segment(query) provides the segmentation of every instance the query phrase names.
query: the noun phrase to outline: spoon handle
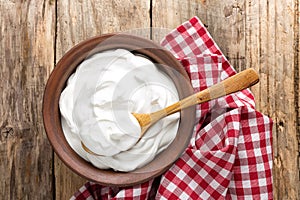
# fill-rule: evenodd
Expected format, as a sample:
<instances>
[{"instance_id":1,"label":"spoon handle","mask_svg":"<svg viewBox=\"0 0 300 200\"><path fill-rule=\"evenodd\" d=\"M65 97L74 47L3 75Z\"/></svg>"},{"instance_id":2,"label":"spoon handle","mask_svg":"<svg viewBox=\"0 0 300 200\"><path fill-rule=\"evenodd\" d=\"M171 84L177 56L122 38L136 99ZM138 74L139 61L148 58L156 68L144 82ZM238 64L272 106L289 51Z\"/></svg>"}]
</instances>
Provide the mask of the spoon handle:
<instances>
[{"instance_id":1,"label":"spoon handle","mask_svg":"<svg viewBox=\"0 0 300 200\"><path fill-rule=\"evenodd\" d=\"M165 108L164 110L165 114L165 116L172 114L190 106L206 102L232 93L243 90L251 86L256 84L259 80L259 77L257 73L254 69L250 68L249 68L226 79L217 84L195 94L185 98L178 102Z\"/></svg>"}]
</instances>

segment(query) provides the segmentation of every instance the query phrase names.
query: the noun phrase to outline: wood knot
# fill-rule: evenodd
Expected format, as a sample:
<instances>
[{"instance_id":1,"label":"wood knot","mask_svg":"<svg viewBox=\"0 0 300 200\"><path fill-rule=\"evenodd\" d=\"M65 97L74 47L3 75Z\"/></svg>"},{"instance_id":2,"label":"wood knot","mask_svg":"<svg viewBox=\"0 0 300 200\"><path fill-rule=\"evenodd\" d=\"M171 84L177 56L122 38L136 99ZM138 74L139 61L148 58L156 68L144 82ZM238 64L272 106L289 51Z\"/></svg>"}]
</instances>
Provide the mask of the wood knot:
<instances>
[{"instance_id":1,"label":"wood knot","mask_svg":"<svg viewBox=\"0 0 300 200\"><path fill-rule=\"evenodd\" d=\"M4 127L3 126L0 130L1 136L1 138L8 139L6 138L10 137L14 135L14 129L12 127L8 126Z\"/></svg>"}]
</instances>

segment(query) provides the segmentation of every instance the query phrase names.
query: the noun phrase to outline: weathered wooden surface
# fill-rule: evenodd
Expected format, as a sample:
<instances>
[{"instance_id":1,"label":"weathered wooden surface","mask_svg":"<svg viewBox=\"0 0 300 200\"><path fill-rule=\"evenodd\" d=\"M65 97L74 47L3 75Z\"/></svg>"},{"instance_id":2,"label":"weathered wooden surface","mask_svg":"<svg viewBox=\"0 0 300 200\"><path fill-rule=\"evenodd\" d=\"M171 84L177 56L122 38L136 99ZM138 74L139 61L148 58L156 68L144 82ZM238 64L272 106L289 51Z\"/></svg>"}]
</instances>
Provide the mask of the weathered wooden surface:
<instances>
[{"instance_id":1,"label":"weathered wooden surface","mask_svg":"<svg viewBox=\"0 0 300 200\"><path fill-rule=\"evenodd\" d=\"M250 14L246 19L246 38L247 42L246 51L246 63L259 70L262 81L259 88L255 90L258 107L262 112L272 117L274 121L274 130L273 134L274 138L274 193L278 199L299 199L299 145L299 129L298 131L299 122L297 114L299 110L298 99L299 90L298 86L299 64L298 46L299 42L299 7L298 0L282 1L276 0L270 1L256 1L246 4L246 12ZM257 16L258 14L259 18L252 16Z\"/></svg>"},{"instance_id":2,"label":"weathered wooden surface","mask_svg":"<svg viewBox=\"0 0 300 200\"><path fill-rule=\"evenodd\" d=\"M134 0L136 1L126 0L115 1L105 0L94 0L83 1L79 0L69 1L64 0L58 1L57 8L57 29L56 52L56 61L58 61L66 51L76 44L90 37L111 32L120 32L122 31L133 32L144 37L149 37L150 33L149 27L150 23L150 16L149 12L150 6L150 2L146 1L142 1ZM56 156L55 163L55 169L56 199L67 199L87 181L70 171Z\"/></svg>"},{"instance_id":3,"label":"weathered wooden surface","mask_svg":"<svg viewBox=\"0 0 300 200\"><path fill-rule=\"evenodd\" d=\"M1 93L0 102L0 172L1 176L0 187L0 199L51 199L53 195L53 152L44 132L41 109L44 86L54 63L55 7L54 2L50 1L45 2L41 1L8 1L0 1L0 89Z\"/></svg>"},{"instance_id":4,"label":"weathered wooden surface","mask_svg":"<svg viewBox=\"0 0 300 200\"><path fill-rule=\"evenodd\" d=\"M202 20L215 40L237 71L250 67L255 68L260 74L261 79L260 84L252 88L256 98L257 109L274 119L274 191L275 199L300 199L299 164L299 135L300 131L299 92L299 0L227 0L223 1L215 0L187 0L183 1L175 0L137 0L133 1L109 0L42 1L8 1L0 0L0 66L0 86L1 96L0 112L2 116L0 120L0 170L2 177L0 184L0 196L6 199L67 199L86 181L72 172L53 154L43 131L41 112L41 105L43 89L47 78L52 68L65 52L80 41L95 35L118 31L124 31L140 35L158 41L174 27L196 15Z\"/></svg>"},{"instance_id":5,"label":"weathered wooden surface","mask_svg":"<svg viewBox=\"0 0 300 200\"><path fill-rule=\"evenodd\" d=\"M154 27L175 28L177 24L185 21L195 15L199 16L207 27L209 31L233 66L239 71L245 68L251 67L257 70L260 74L260 83L252 88L257 101L257 109L274 119L274 197L277 199L300 199L299 164L299 72L299 0L288 0L284 1L278 0L254 0L250 1L238 0L232 0L220 1L216 0L204 1L189 0L186 4L176 0L170 1L153 0L153 23Z\"/></svg>"}]
</instances>

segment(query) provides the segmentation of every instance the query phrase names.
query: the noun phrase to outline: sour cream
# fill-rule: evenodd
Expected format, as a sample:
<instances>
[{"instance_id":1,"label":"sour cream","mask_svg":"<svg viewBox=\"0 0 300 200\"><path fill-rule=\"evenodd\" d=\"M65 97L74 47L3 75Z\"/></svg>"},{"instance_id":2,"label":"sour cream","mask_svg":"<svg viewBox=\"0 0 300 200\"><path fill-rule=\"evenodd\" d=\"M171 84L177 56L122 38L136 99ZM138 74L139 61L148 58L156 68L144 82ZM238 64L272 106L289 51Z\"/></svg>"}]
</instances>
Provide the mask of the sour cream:
<instances>
[{"instance_id":1,"label":"sour cream","mask_svg":"<svg viewBox=\"0 0 300 200\"><path fill-rule=\"evenodd\" d=\"M178 101L178 94L175 86L171 79L161 71L148 59L141 56L135 55L128 51L123 49L116 49L95 54L87 59L78 66L76 72L72 74L68 80L67 85L61 94L59 104L61 115L62 128L66 139L75 152L98 168L105 169L111 168L117 171L131 171L141 167L148 163L158 154L168 147L176 136L179 123L179 113L174 114L161 120L148 130L143 138L139 140L141 129L138 122L131 113L148 113L158 110ZM84 144L92 153L87 152L81 145Z\"/></svg>"}]
</instances>

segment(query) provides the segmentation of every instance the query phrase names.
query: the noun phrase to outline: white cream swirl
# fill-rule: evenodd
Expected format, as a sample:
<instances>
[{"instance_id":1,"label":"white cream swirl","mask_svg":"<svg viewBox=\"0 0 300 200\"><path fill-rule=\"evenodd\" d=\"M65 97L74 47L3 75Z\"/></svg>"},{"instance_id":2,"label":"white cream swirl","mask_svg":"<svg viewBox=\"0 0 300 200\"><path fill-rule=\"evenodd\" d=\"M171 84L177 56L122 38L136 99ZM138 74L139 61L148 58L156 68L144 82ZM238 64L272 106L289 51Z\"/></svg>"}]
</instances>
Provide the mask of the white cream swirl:
<instances>
[{"instance_id":1,"label":"white cream swirl","mask_svg":"<svg viewBox=\"0 0 300 200\"><path fill-rule=\"evenodd\" d=\"M98 168L105 169L111 168L118 171L130 171L143 166L151 161L155 156L168 147L175 137L177 132L179 121L179 113L167 117L161 120L148 130L145 136L139 141L138 141L141 130L137 120L132 116L131 112L140 113L148 113L165 107L179 100L176 88L171 79L162 72L149 60L123 49L116 49L95 54L81 63L74 74L72 74L68 80L66 87L61 94L59 105L60 109L62 126L64 134L68 142L75 152ZM86 152L82 147L81 142L89 149L93 152L103 156L97 156Z\"/></svg>"}]
</instances>

